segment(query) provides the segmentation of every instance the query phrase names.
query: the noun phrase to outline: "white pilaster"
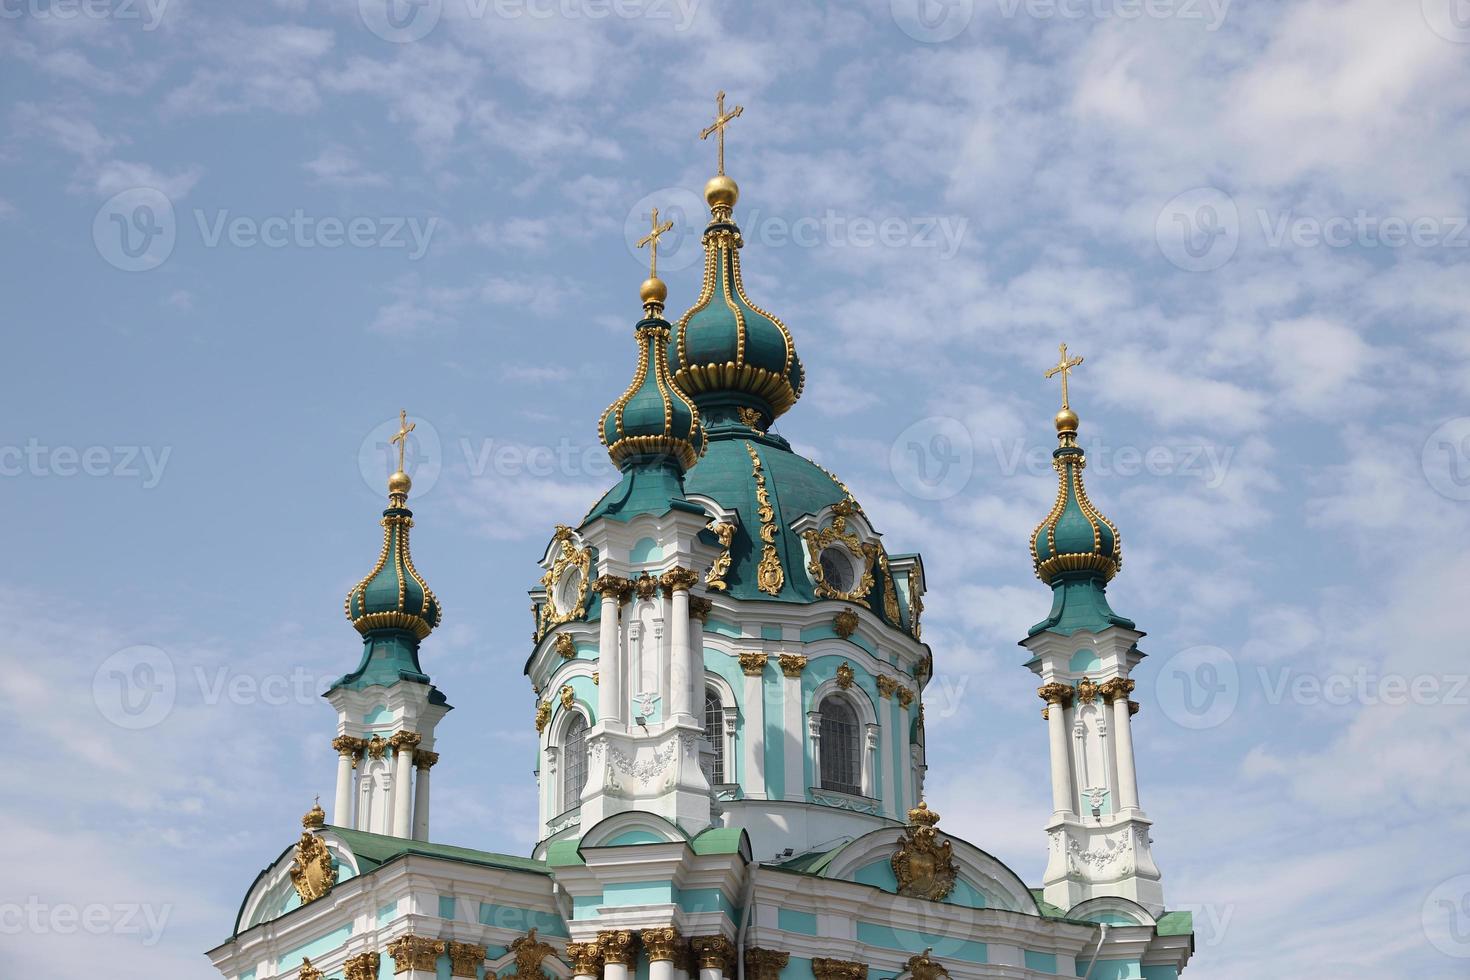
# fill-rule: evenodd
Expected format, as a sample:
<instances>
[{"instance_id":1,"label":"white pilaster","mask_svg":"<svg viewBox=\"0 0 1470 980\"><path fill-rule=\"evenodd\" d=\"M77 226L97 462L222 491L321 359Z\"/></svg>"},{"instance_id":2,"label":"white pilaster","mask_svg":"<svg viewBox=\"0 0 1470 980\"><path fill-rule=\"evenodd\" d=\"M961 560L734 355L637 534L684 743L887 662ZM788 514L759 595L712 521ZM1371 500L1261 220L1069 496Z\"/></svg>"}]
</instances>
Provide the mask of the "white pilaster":
<instances>
[{"instance_id":1,"label":"white pilaster","mask_svg":"<svg viewBox=\"0 0 1470 980\"><path fill-rule=\"evenodd\" d=\"M413 758L414 747L418 740L418 736L404 737L412 733L401 732L394 736L396 744L395 768L393 782L393 812L392 835L401 838L411 838L411 805Z\"/></svg>"},{"instance_id":2,"label":"white pilaster","mask_svg":"<svg viewBox=\"0 0 1470 980\"><path fill-rule=\"evenodd\" d=\"M599 722L610 727L621 727L622 717L621 678L619 640L619 621L623 593L614 583L602 590L599 630L598 681L598 714Z\"/></svg>"},{"instance_id":3,"label":"white pilaster","mask_svg":"<svg viewBox=\"0 0 1470 980\"><path fill-rule=\"evenodd\" d=\"M762 674L744 674L743 707L745 722L745 730L743 744L746 780L743 789L746 799L764 799L767 795L764 767L765 759L764 679Z\"/></svg>"},{"instance_id":4,"label":"white pilaster","mask_svg":"<svg viewBox=\"0 0 1470 980\"><path fill-rule=\"evenodd\" d=\"M416 766L416 782L414 798L413 836L415 840L428 841L430 797L430 771L432 764L419 759Z\"/></svg>"},{"instance_id":5,"label":"white pilaster","mask_svg":"<svg viewBox=\"0 0 1470 980\"><path fill-rule=\"evenodd\" d=\"M805 748L798 737L785 738L785 799L801 801L806 799ZM782 670L781 690L782 695L783 731L795 734L802 732L801 676L789 676Z\"/></svg>"},{"instance_id":6,"label":"white pilaster","mask_svg":"<svg viewBox=\"0 0 1470 980\"><path fill-rule=\"evenodd\" d=\"M1131 730L1131 711L1128 697L1125 692L1112 698L1114 740L1117 757L1119 808L1123 811L1136 811L1140 807Z\"/></svg>"},{"instance_id":7,"label":"white pilaster","mask_svg":"<svg viewBox=\"0 0 1470 980\"><path fill-rule=\"evenodd\" d=\"M352 803L353 799L353 764L357 750L354 746L355 740L348 739L344 742L344 737L333 742L339 753L339 760L335 792L333 822L334 826L349 828L353 827Z\"/></svg>"},{"instance_id":8,"label":"white pilaster","mask_svg":"<svg viewBox=\"0 0 1470 980\"><path fill-rule=\"evenodd\" d=\"M690 638L689 593L687 587L673 587L671 595L671 639L670 720L677 722L684 721L695 724L694 704L690 701L693 691L691 679L694 673L694 663Z\"/></svg>"}]
</instances>

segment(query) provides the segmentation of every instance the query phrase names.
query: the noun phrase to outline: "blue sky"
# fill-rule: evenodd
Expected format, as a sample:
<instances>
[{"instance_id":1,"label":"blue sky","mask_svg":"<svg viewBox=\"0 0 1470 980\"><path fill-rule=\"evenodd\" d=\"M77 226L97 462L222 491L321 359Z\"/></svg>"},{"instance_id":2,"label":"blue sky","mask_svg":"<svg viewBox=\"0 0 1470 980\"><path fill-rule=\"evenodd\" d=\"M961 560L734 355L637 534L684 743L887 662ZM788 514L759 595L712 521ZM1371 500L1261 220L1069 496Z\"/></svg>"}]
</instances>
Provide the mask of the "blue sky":
<instances>
[{"instance_id":1,"label":"blue sky","mask_svg":"<svg viewBox=\"0 0 1470 980\"><path fill-rule=\"evenodd\" d=\"M470 0L293 2L0 1L0 288L8 330L0 486L10 518L0 582L0 690L8 706L9 789L0 808L0 964L14 974L210 977L201 951L226 938L244 888L297 834L297 818L334 780L330 708L317 696L360 652L340 602L377 553L386 431L401 406L418 420L415 558L447 610L423 663L458 709L443 723L434 797L436 839L523 854L534 839L532 693L520 675L531 627L525 594L553 524L576 521L612 478L594 423L630 377L642 260L632 247L651 204L679 222L662 264L675 314L695 297L699 189L713 170L713 147L696 139L720 87L745 107L728 144L751 295L791 325L810 383L779 431L850 484L894 552L923 551L928 571L930 797L945 825L1038 880L1048 811L1045 734L1018 640L1049 606L1029 567L1025 535L1049 507L1056 343L1086 357L1073 382L1093 499L1122 529L1126 559L1112 603L1147 631L1135 729L1141 782L1170 906L1194 909L1199 948L1189 975L1463 976L1470 961L1470 738L1464 614L1470 530L1470 277L1466 277L1470 14L1459 0L922 0L842 5L655 0ZM119 710L118 671L158 690L140 716Z\"/></svg>"}]
</instances>

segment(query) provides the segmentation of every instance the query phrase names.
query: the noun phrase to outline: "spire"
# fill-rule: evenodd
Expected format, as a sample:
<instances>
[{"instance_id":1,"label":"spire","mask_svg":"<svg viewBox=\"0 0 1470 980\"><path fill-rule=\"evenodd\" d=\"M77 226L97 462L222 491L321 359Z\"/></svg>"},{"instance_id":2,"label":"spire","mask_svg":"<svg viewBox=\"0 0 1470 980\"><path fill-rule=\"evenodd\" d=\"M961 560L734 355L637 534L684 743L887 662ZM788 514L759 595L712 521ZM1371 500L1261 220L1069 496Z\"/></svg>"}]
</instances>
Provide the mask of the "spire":
<instances>
[{"instance_id":1,"label":"spire","mask_svg":"<svg viewBox=\"0 0 1470 980\"><path fill-rule=\"evenodd\" d=\"M744 290L738 253L744 242L731 214L740 194L736 182L724 173L724 137L728 124L743 113L742 105L726 111L723 91L717 95L715 121L701 132L701 139L718 136L717 174L707 182L704 194L712 215L701 240L706 258L701 293L694 304L679 320L667 358L676 384L691 395L711 420L735 419L761 431L797 402L802 390L805 375L788 329L778 318L752 303Z\"/></svg>"},{"instance_id":2,"label":"spire","mask_svg":"<svg viewBox=\"0 0 1470 980\"><path fill-rule=\"evenodd\" d=\"M1054 420L1059 446L1053 453L1053 466L1059 477L1058 493L1051 511L1031 533L1030 544L1036 576L1054 589L1053 607L1048 618L1030 629L1032 634L1048 629L1069 634L1080 629L1100 630L1114 624L1132 628L1134 623L1112 612L1105 597L1105 585L1121 568L1121 542L1117 527L1097 510L1088 497L1082 475L1087 460L1077 441L1079 418L1069 405L1069 373L1084 362L1082 357L1068 357L1066 343L1062 343L1059 363L1044 374L1046 378L1061 376L1062 406Z\"/></svg>"},{"instance_id":3,"label":"spire","mask_svg":"<svg viewBox=\"0 0 1470 980\"><path fill-rule=\"evenodd\" d=\"M440 604L412 562L409 538L413 515L406 505L412 481L403 468L407 436L415 428L400 411L400 429L390 441L398 446L399 467L388 479L389 506L382 513L383 542L375 567L348 593L344 605L345 614L365 640L364 658L356 671L339 680L338 685L390 684L401 678L428 683L428 677L418 667L418 644L441 622Z\"/></svg>"},{"instance_id":4,"label":"spire","mask_svg":"<svg viewBox=\"0 0 1470 980\"><path fill-rule=\"evenodd\" d=\"M657 275L657 251L660 237L674 226L672 220L660 224L654 208L650 232L637 245L650 248L650 273L639 289L645 315L634 327L639 356L634 376L626 392L604 411L599 421L599 435L615 465L624 470L637 466L666 468L671 465L681 474L693 465L706 448L698 407L670 379L667 355L671 326L662 316L668 288Z\"/></svg>"}]
</instances>

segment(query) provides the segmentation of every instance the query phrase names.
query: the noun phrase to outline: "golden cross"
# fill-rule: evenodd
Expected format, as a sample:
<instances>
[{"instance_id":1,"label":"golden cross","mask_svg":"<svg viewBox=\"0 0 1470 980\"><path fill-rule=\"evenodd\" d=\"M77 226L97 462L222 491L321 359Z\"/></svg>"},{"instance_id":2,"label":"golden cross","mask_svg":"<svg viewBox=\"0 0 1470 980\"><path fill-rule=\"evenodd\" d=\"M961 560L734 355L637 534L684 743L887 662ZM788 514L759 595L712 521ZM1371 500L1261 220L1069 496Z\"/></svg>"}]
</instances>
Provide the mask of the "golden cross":
<instances>
[{"instance_id":1,"label":"golden cross","mask_svg":"<svg viewBox=\"0 0 1470 980\"><path fill-rule=\"evenodd\" d=\"M703 130L700 135L702 140L706 139L713 134L718 134L718 175L724 175L724 129L729 122L743 113L743 107L737 105L727 114L724 108L725 93L721 90L717 95L717 109L716 118L713 124Z\"/></svg>"},{"instance_id":2,"label":"golden cross","mask_svg":"<svg viewBox=\"0 0 1470 980\"><path fill-rule=\"evenodd\" d=\"M672 229L673 221L669 220L660 225L658 219L658 209L653 207L651 215L651 232L637 243L637 248L650 247L650 278L657 278L657 248L662 235Z\"/></svg>"},{"instance_id":3,"label":"golden cross","mask_svg":"<svg viewBox=\"0 0 1470 980\"><path fill-rule=\"evenodd\" d=\"M417 423L406 423L406 410L400 410L400 430L390 438L390 444L398 443L398 472L403 472L408 434L415 429Z\"/></svg>"},{"instance_id":4,"label":"golden cross","mask_svg":"<svg viewBox=\"0 0 1470 980\"><path fill-rule=\"evenodd\" d=\"M1045 372L1045 377L1049 379L1059 374L1061 375L1062 403L1062 409L1069 409L1068 382L1068 375L1071 370L1083 363L1084 357L1078 356L1068 359L1067 354L1067 346L1064 342L1059 345L1060 361L1056 366Z\"/></svg>"}]
</instances>

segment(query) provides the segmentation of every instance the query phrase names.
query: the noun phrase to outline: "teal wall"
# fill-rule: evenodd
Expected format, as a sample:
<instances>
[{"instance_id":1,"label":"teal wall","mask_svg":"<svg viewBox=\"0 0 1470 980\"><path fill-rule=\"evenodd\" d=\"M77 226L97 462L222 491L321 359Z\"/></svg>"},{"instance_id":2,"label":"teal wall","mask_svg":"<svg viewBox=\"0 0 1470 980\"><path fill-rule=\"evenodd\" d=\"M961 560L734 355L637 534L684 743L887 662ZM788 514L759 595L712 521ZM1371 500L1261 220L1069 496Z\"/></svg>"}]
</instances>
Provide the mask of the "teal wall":
<instances>
[{"instance_id":1,"label":"teal wall","mask_svg":"<svg viewBox=\"0 0 1470 980\"><path fill-rule=\"evenodd\" d=\"M1024 950L1024 965L1028 969L1044 973L1057 974L1057 954L1045 953L1029 950Z\"/></svg>"},{"instance_id":2,"label":"teal wall","mask_svg":"<svg viewBox=\"0 0 1470 980\"><path fill-rule=\"evenodd\" d=\"M783 931L812 936L817 936L817 918L815 914L782 908L778 908L778 928Z\"/></svg>"},{"instance_id":3,"label":"teal wall","mask_svg":"<svg viewBox=\"0 0 1470 980\"><path fill-rule=\"evenodd\" d=\"M876 947L913 953L932 948L932 957L937 960L959 960L975 963L988 963L988 946L984 943L903 929L897 929L884 924L859 921L856 925L856 937L858 941Z\"/></svg>"}]
</instances>

